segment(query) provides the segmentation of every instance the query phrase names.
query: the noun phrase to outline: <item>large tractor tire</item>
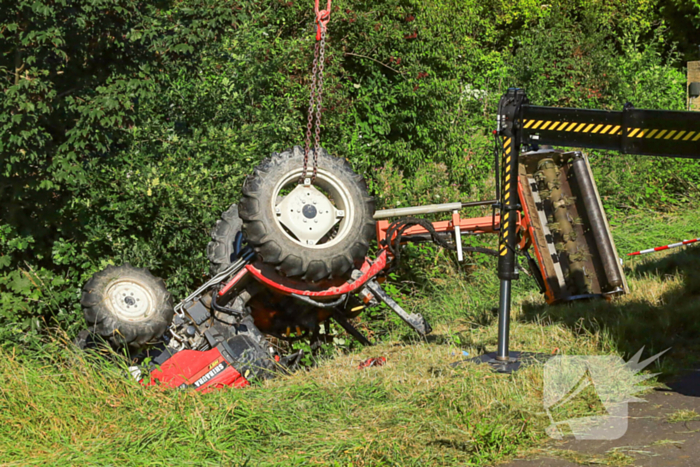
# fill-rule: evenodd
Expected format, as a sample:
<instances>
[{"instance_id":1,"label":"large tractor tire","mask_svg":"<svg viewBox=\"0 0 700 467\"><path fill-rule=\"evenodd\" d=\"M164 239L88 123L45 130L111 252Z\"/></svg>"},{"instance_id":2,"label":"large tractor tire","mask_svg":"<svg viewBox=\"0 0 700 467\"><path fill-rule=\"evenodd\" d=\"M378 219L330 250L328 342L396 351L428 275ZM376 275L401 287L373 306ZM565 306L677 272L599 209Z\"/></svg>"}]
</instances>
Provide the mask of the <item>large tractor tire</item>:
<instances>
[{"instance_id":1,"label":"large tractor tire","mask_svg":"<svg viewBox=\"0 0 700 467\"><path fill-rule=\"evenodd\" d=\"M138 348L158 340L166 331L172 320L174 313L172 297L166 288L163 280L152 275L148 270L126 264L117 267L110 266L95 274L83 287L81 303L89 332L100 336L116 348L123 347Z\"/></svg>"},{"instance_id":2,"label":"large tractor tire","mask_svg":"<svg viewBox=\"0 0 700 467\"><path fill-rule=\"evenodd\" d=\"M228 267L233 262L234 250L234 244L237 233L241 231L243 223L238 214L238 205L234 204L226 211L222 215L211 232L212 241L207 245L207 256L210 262L210 272L212 276L216 275Z\"/></svg>"},{"instance_id":3,"label":"large tractor tire","mask_svg":"<svg viewBox=\"0 0 700 467\"><path fill-rule=\"evenodd\" d=\"M374 201L369 195L363 177L355 173L345 159L330 156L324 149L319 150L317 177L311 186L298 184L302 173L304 150L298 146L281 153L274 153L262 162L245 181L238 211L243 223L243 231L248 242L255 250L262 261L275 266L282 275L289 277L301 276L303 280L310 282L347 276L353 268L361 266L369 247L369 242L375 236ZM313 154L309 154L307 177L311 177Z\"/></svg>"}]
</instances>

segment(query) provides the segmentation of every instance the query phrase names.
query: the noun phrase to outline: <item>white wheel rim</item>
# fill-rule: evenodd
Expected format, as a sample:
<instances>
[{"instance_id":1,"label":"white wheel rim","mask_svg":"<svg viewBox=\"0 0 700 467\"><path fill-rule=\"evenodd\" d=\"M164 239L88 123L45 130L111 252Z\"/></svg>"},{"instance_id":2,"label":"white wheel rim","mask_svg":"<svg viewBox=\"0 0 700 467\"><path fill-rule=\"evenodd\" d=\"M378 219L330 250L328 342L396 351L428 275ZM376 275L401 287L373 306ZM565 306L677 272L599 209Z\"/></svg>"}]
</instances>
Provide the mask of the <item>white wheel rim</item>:
<instances>
[{"instance_id":1,"label":"white wheel rim","mask_svg":"<svg viewBox=\"0 0 700 467\"><path fill-rule=\"evenodd\" d=\"M278 226L287 237L295 243L306 248L315 249L322 249L331 247L338 244L350 233L354 218L357 214L347 186L331 172L318 168L316 179L310 189L317 191L315 187L319 187L330 195L330 200L321 193L311 193L311 197L323 196L329 204L334 206L336 212L329 212L336 220L331 227L338 223L338 230L332 238L321 243L314 239L323 237L327 232L320 231L309 237L301 237L293 234L302 230L310 230L315 227L315 217L307 220L311 222L304 222L301 216L291 218L282 216L283 212L278 207L285 206L284 215L293 207L289 206L291 193L284 197L278 196L282 189L298 182L303 169L299 168L287 173L276 185L271 200L271 208ZM320 203L324 203L320 198L316 198Z\"/></svg>"},{"instance_id":2,"label":"white wheel rim","mask_svg":"<svg viewBox=\"0 0 700 467\"><path fill-rule=\"evenodd\" d=\"M110 284L106 292L106 299L108 308L121 319L129 321L141 321L149 318L154 313L154 298L148 288L137 281L122 279L114 282Z\"/></svg>"}]
</instances>

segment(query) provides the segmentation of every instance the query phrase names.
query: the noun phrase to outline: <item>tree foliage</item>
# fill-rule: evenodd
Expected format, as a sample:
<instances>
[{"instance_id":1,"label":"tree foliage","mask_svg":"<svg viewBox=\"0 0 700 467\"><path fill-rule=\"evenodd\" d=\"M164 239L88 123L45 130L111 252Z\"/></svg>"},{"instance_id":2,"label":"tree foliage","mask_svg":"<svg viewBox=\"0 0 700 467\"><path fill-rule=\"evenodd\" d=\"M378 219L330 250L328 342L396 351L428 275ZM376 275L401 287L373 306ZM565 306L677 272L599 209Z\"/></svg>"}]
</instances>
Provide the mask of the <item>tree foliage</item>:
<instances>
[{"instance_id":1,"label":"tree foliage","mask_svg":"<svg viewBox=\"0 0 700 467\"><path fill-rule=\"evenodd\" d=\"M205 247L208 231L224 208L237 200L242 177L267 154L303 142L313 46L312 3L280 1L185 0L152 2L125 0L2 0L0 7L0 197L0 341L34 341L44 323L74 329L82 325L77 300L81 283L106 264L128 261L163 277L177 297L202 281L206 271ZM383 205L490 196L493 184L490 128L494 126L495 105L505 88L514 84L526 87L534 101L543 104L617 108L628 100L645 107L681 108L684 97L682 75L667 24L668 3L649 1L566 0L555 7L530 0L502 1L336 0L334 4L327 45L323 143L332 153L348 158L365 177ZM602 183L611 205L682 202L680 194L699 180L695 166L656 162L655 169L684 174L669 186L642 175L647 186L629 199L615 183L638 188L640 180L619 176L623 159L600 154L598 170L616 180ZM632 173L645 173L649 164L624 158ZM697 32L692 14L684 14L692 34ZM681 11L682 1L668 0Z\"/></svg>"}]
</instances>

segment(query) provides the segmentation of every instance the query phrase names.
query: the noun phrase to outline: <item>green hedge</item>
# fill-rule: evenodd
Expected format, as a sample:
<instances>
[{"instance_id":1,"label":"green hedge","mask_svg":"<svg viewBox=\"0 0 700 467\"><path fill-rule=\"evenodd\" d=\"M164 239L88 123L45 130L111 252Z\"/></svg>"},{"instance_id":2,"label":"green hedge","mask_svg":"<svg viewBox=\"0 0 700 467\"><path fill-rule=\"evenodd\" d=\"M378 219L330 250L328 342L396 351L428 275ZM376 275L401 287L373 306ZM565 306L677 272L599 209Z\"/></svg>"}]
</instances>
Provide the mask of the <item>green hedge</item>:
<instances>
[{"instance_id":1,"label":"green hedge","mask_svg":"<svg viewBox=\"0 0 700 467\"><path fill-rule=\"evenodd\" d=\"M268 153L303 142L313 41L313 19L311 2L202 0L143 2L127 0L17 0L0 6L0 79L4 93L0 106L0 342L36 343L46 325L59 325L72 333L83 324L78 304L79 288L90 275L107 264L128 261L162 276L178 298L207 276L205 252L209 229L219 214L237 199L243 177ZM617 109L628 100L647 107L680 108L684 98L683 78L664 20L662 4L654 1L568 1L554 7L529 0L443 0L428 2L414 0L334 1L327 51L323 143L332 153L348 158L365 177L382 205L489 197L493 186L491 133L498 98L509 85L525 86L536 103ZM642 160L599 154L595 159L609 207L681 203L700 176L694 163Z\"/></svg>"}]
</instances>

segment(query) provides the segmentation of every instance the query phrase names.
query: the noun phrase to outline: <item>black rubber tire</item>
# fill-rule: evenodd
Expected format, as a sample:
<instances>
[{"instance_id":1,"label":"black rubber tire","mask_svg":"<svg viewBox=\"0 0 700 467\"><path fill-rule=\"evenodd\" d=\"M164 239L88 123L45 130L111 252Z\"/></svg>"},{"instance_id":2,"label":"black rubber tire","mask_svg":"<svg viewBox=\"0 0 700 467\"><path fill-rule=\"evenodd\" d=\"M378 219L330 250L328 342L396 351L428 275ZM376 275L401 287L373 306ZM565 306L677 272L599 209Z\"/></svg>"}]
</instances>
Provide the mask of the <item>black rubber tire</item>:
<instances>
[{"instance_id":1,"label":"black rubber tire","mask_svg":"<svg viewBox=\"0 0 700 467\"><path fill-rule=\"evenodd\" d=\"M222 271L232 263L232 256L234 252L234 242L237 233L242 230L243 223L238 214L238 205L234 204L226 211L222 215L211 232L212 241L207 246L207 256L210 262L210 272L212 277Z\"/></svg>"},{"instance_id":2,"label":"black rubber tire","mask_svg":"<svg viewBox=\"0 0 700 467\"><path fill-rule=\"evenodd\" d=\"M375 235L375 222L373 218L375 207L373 198L368 195L366 185L363 177L355 173L347 160L331 156L322 148L319 153L318 167L333 174L343 185L357 211L349 233L332 248L307 248L289 238L284 232L275 217L275 212L270 208L273 204L271 198L278 182L291 171L302 168L304 152L302 148L296 147L281 153L274 153L255 168L253 175L246 178L238 211L243 223L243 230L249 244L254 247L259 257L263 262L274 265L281 274L288 277L302 276L305 281L315 282L328 278L336 278L346 276L355 267L360 267L368 250L370 241Z\"/></svg>"},{"instance_id":3,"label":"black rubber tire","mask_svg":"<svg viewBox=\"0 0 700 467\"><path fill-rule=\"evenodd\" d=\"M155 342L162 337L171 323L174 313L172 297L167 290L163 280L154 276L146 269L133 267L128 263L118 267L110 266L92 276L84 286L82 292L81 303L84 315L89 331L100 336L116 348L125 347L138 348L150 343ZM119 315L108 302L108 291L117 281L136 281L142 288L147 289L152 299L152 310L147 319L131 320Z\"/></svg>"}]
</instances>

